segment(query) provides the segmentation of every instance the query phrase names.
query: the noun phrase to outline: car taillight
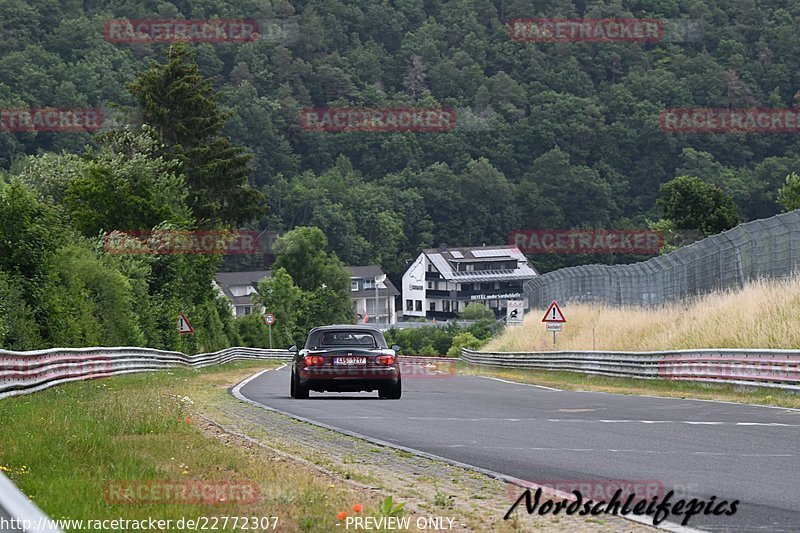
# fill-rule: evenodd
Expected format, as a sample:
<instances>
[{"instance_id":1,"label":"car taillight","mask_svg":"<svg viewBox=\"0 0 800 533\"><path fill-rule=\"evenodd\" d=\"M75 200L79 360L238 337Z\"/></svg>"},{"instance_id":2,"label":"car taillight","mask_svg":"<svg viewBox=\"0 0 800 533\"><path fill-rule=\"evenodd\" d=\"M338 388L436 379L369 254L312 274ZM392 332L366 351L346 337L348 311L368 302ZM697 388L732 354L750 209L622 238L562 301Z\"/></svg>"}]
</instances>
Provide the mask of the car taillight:
<instances>
[{"instance_id":1,"label":"car taillight","mask_svg":"<svg viewBox=\"0 0 800 533\"><path fill-rule=\"evenodd\" d=\"M306 366L318 366L323 364L325 360L322 356L316 355L306 355L304 361Z\"/></svg>"},{"instance_id":2,"label":"car taillight","mask_svg":"<svg viewBox=\"0 0 800 533\"><path fill-rule=\"evenodd\" d=\"M381 355L376 358L376 362L380 365L388 366L394 364L395 360L395 357L391 355Z\"/></svg>"}]
</instances>

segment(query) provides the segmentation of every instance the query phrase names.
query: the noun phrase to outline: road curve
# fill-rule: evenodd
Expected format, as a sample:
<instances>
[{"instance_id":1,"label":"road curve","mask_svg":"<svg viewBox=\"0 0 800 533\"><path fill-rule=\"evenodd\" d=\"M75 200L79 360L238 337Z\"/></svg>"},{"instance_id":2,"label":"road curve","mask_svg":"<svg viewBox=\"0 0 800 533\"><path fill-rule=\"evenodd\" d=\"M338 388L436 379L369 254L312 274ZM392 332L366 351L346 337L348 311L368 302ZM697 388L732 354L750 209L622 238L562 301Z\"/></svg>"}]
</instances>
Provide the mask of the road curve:
<instances>
[{"instance_id":1,"label":"road curve","mask_svg":"<svg viewBox=\"0 0 800 533\"><path fill-rule=\"evenodd\" d=\"M693 516L688 526L711 531L800 531L800 411L708 401L633 396L593 392L560 391L475 376L443 374L441 378L406 378L401 401L379 400L376 393L311 393L310 400L294 400L289 397L289 372L286 368L262 374L240 388L240 394L251 401L304 419L525 480L540 481L618 480L641 481L649 487L656 483L690 497L741 502L735 516Z\"/></svg>"}]
</instances>

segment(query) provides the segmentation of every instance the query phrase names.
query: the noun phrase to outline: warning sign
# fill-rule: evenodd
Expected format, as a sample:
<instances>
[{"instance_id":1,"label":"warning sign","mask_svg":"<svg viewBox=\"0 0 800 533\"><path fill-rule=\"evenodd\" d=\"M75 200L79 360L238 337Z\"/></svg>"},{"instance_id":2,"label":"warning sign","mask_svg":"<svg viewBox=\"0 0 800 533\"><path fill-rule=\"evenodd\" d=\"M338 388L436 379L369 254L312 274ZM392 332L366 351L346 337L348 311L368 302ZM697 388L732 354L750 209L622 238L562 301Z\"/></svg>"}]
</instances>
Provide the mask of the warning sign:
<instances>
[{"instance_id":1,"label":"warning sign","mask_svg":"<svg viewBox=\"0 0 800 533\"><path fill-rule=\"evenodd\" d=\"M548 322L565 323L566 320L555 299L550 305L545 314L541 322Z\"/></svg>"}]
</instances>

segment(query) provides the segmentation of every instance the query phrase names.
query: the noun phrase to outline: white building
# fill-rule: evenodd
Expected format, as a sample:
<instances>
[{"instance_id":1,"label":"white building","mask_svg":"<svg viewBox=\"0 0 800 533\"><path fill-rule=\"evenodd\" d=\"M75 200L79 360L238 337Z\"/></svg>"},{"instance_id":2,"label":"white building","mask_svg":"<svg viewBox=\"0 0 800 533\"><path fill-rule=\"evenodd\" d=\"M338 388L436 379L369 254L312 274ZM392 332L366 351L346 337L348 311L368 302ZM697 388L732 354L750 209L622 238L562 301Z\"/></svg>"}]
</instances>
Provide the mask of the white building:
<instances>
[{"instance_id":1,"label":"white building","mask_svg":"<svg viewBox=\"0 0 800 533\"><path fill-rule=\"evenodd\" d=\"M389 325L396 323L395 299L400 293L387 278L383 283L378 283L378 288L376 293L376 278L380 279L384 274L379 265L349 267L351 272L350 296L353 303L354 320L358 323ZM264 312L263 307L252 301L252 296L257 293L258 282L270 276L270 271L228 272L219 272L215 277L214 285L231 303L234 317L244 316L255 312Z\"/></svg>"},{"instance_id":2,"label":"white building","mask_svg":"<svg viewBox=\"0 0 800 533\"><path fill-rule=\"evenodd\" d=\"M498 318L505 309L505 301L523 299L523 283L539 275L528 263L523 253L515 246L492 246L488 247L445 248L424 250L408 268L402 278L402 315L407 318L422 317L432 319L452 319L470 302L480 302L493 309Z\"/></svg>"},{"instance_id":3,"label":"white building","mask_svg":"<svg viewBox=\"0 0 800 533\"><path fill-rule=\"evenodd\" d=\"M395 305L395 299L400 293L387 277L382 283L375 280L380 280L385 275L378 265L370 265L368 266L357 266L351 267L351 298L353 302L354 314L358 324L364 323L382 326L395 324L397 320Z\"/></svg>"}]
</instances>

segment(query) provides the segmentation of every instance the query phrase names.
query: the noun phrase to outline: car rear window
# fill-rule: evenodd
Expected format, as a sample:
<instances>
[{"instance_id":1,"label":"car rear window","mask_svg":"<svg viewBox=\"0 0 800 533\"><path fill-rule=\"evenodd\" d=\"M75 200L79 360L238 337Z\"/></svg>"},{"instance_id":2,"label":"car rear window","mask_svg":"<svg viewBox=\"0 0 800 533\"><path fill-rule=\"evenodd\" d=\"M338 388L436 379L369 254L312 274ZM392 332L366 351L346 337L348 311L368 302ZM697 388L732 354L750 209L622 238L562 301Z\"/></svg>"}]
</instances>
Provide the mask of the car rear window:
<instances>
[{"instance_id":1,"label":"car rear window","mask_svg":"<svg viewBox=\"0 0 800 533\"><path fill-rule=\"evenodd\" d=\"M368 332L358 331L329 331L320 333L319 347L325 347L348 346L359 346L371 348L376 348L377 344L376 340L372 334Z\"/></svg>"}]
</instances>

